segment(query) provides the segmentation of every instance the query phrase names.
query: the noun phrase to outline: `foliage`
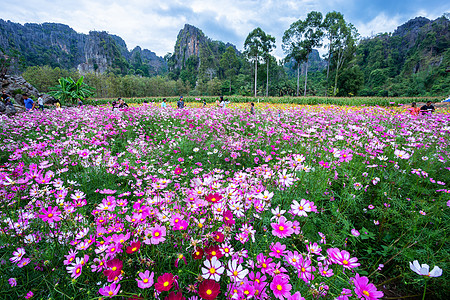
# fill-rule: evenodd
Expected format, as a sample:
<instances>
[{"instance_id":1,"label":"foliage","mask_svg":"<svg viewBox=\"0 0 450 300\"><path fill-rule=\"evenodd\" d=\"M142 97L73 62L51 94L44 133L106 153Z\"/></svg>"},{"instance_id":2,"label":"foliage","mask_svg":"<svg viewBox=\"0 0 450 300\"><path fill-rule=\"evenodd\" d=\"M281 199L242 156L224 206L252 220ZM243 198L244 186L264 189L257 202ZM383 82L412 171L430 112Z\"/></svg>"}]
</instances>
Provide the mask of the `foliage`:
<instances>
[{"instance_id":1,"label":"foliage","mask_svg":"<svg viewBox=\"0 0 450 300\"><path fill-rule=\"evenodd\" d=\"M299 20L291 24L289 29L284 32L283 39L283 49L287 55L288 58L296 59L298 72L297 73L297 81L298 83L300 63L304 61L306 65L304 95L306 97L307 81L308 59L310 54L313 50L313 48L321 46L321 41L323 37L322 22L322 13L313 11L309 13L304 21ZM297 83L297 97L298 95L299 86Z\"/></svg>"},{"instance_id":2,"label":"foliage","mask_svg":"<svg viewBox=\"0 0 450 300\"><path fill-rule=\"evenodd\" d=\"M58 80L59 84L52 89L54 90L48 93L57 99L62 100L63 104L67 104L76 105L78 99L84 100L94 95L92 91L94 89L83 82L84 77L82 76L75 82L71 77L65 78L61 78Z\"/></svg>"}]
</instances>

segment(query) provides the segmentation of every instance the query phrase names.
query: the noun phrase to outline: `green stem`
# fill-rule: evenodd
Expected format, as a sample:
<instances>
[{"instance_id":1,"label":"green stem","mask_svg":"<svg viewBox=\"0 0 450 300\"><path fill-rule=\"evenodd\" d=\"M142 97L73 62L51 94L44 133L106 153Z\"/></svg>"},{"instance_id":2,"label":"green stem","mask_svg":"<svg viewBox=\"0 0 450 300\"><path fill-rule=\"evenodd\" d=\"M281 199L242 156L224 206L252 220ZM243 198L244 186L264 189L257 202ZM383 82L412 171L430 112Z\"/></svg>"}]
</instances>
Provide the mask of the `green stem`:
<instances>
[{"instance_id":1,"label":"green stem","mask_svg":"<svg viewBox=\"0 0 450 300\"><path fill-rule=\"evenodd\" d=\"M424 291L422 299L423 300L425 299L426 292L427 282L429 280L425 279L425 284Z\"/></svg>"}]
</instances>

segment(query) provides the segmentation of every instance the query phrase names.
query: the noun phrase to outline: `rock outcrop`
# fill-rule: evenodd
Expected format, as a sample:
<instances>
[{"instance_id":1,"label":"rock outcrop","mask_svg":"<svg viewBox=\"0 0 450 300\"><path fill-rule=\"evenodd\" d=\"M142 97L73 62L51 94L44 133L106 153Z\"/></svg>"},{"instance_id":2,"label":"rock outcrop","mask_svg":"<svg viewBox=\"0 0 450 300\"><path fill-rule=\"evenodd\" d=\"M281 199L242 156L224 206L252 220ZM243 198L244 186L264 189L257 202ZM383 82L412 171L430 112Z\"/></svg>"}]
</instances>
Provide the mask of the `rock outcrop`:
<instances>
[{"instance_id":1,"label":"rock outcrop","mask_svg":"<svg viewBox=\"0 0 450 300\"><path fill-rule=\"evenodd\" d=\"M27 23L23 25L0 19L0 49L17 52L27 66L46 65L68 69L78 69L81 73L92 72L98 72L102 73L108 70L118 73L127 74L133 68L130 64L131 53L127 48L125 41L119 37L106 32L92 31L88 35L78 33L67 25L55 23L45 23L41 24ZM166 64L163 58L144 48L142 56L146 58L138 68L145 69L147 64L148 69L152 69L155 75L164 73L166 69Z\"/></svg>"}]
</instances>

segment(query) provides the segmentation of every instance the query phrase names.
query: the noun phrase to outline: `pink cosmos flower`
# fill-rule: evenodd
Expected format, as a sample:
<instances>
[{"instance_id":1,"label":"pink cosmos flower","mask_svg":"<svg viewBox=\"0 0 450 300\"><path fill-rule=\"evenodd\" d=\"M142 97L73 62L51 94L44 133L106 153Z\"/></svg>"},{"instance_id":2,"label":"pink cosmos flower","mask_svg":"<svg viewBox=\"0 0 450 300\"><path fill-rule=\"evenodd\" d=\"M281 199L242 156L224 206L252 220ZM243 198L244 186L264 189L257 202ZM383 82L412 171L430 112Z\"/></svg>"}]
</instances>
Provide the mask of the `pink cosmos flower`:
<instances>
[{"instance_id":1,"label":"pink cosmos flower","mask_svg":"<svg viewBox=\"0 0 450 300\"><path fill-rule=\"evenodd\" d=\"M297 252L298 251L291 252L293 251L287 251L287 253L285 257L284 257L287 262L291 265L295 267L297 267L300 260L302 256L302 255Z\"/></svg>"},{"instance_id":2,"label":"pink cosmos flower","mask_svg":"<svg viewBox=\"0 0 450 300\"><path fill-rule=\"evenodd\" d=\"M25 299L29 299L33 297L34 295L35 294L31 291L30 291L26 294Z\"/></svg>"},{"instance_id":3,"label":"pink cosmos flower","mask_svg":"<svg viewBox=\"0 0 450 300\"><path fill-rule=\"evenodd\" d=\"M254 297L255 295L256 290L253 282L246 279L242 282L241 281L238 291L238 295L243 299L250 299Z\"/></svg>"},{"instance_id":4,"label":"pink cosmos flower","mask_svg":"<svg viewBox=\"0 0 450 300\"><path fill-rule=\"evenodd\" d=\"M357 296L362 299L369 300L375 300L380 298L384 296L383 292L377 290L374 284L368 283L369 281L367 277L361 277L357 273L355 277L350 278L352 281L354 286L354 290Z\"/></svg>"},{"instance_id":5,"label":"pink cosmos flower","mask_svg":"<svg viewBox=\"0 0 450 300\"><path fill-rule=\"evenodd\" d=\"M99 289L99 293L103 296L109 297L113 297L113 296L117 295L120 289L120 284L113 283L109 286L104 286L104 287Z\"/></svg>"},{"instance_id":6,"label":"pink cosmos flower","mask_svg":"<svg viewBox=\"0 0 450 300\"><path fill-rule=\"evenodd\" d=\"M261 270L262 274L264 274L268 272L272 267L274 265L273 260L272 258L268 258L263 255L263 253L261 253L257 255L257 266L262 269Z\"/></svg>"},{"instance_id":7,"label":"pink cosmos flower","mask_svg":"<svg viewBox=\"0 0 450 300\"><path fill-rule=\"evenodd\" d=\"M60 216L61 214L61 212L59 211L57 206L56 206L52 208L51 206L47 208L47 210L43 208L40 211L41 215L38 215L38 217L42 219L44 221L51 223L56 222L61 220Z\"/></svg>"},{"instance_id":8,"label":"pink cosmos flower","mask_svg":"<svg viewBox=\"0 0 450 300\"><path fill-rule=\"evenodd\" d=\"M276 236L280 238L283 238L291 236L294 232L292 228L292 222L290 221L286 221L286 218L283 216L279 218L278 223L271 223L272 228L273 228L272 233L275 237Z\"/></svg>"},{"instance_id":9,"label":"pink cosmos flower","mask_svg":"<svg viewBox=\"0 0 450 300\"><path fill-rule=\"evenodd\" d=\"M359 265L360 267L360 263L357 263L358 259L355 257L350 258L350 253L347 251L343 250L339 252L335 252L335 259L337 263L337 264L341 265L345 268L349 269L358 267Z\"/></svg>"},{"instance_id":10,"label":"pink cosmos flower","mask_svg":"<svg viewBox=\"0 0 450 300\"><path fill-rule=\"evenodd\" d=\"M83 266L81 263L75 263L66 267L66 268L68 272L71 276L73 278L77 278L82 274L82 270Z\"/></svg>"},{"instance_id":11,"label":"pink cosmos flower","mask_svg":"<svg viewBox=\"0 0 450 300\"><path fill-rule=\"evenodd\" d=\"M160 226L159 224L155 224L155 226L149 229L151 234L150 243L153 244L158 244L163 242L167 239L165 239L166 233L166 227L164 226Z\"/></svg>"},{"instance_id":12,"label":"pink cosmos flower","mask_svg":"<svg viewBox=\"0 0 450 300\"><path fill-rule=\"evenodd\" d=\"M403 150L396 149L394 152L394 155L399 158L404 159L409 159L411 156L412 155L407 152Z\"/></svg>"},{"instance_id":13,"label":"pink cosmos flower","mask_svg":"<svg viewBox=\"0 0 450 300\"><path fill-rule=\"evenodd\" d=\"M276 276L275 276L271 284L270 283L270 287L273 292L275 297L283 300L286 296L286 298L291 296L290 293L291 288L292 290L292 285L289 284L289 279L284 276L278 275Z\"/></svg>"},{"instance_id":14,"label":"pink cosmos flower","mask_svg":"<svg viewBox=\"0 0 450 300\"><path fill-rule=\"evenodd\" d=\"M347 150L343 150L340 152L340 156L339 161L342 162L348 162L352 160L353 154L350 153L353 152L349 149L345 149Z\"/></svg>"},{"instance_id":15,"label":"pink cosmos flower","mask_svg":"<svg viewBox=\"0 0 450 300\"><path fill-rule=\"evenodd\" d=\"M343 289L341 293L336 299L337 300L349 300L349 297L353 296L352 295L352 294L351 290L344 288Z\"/></svg>"},{"instance_id":16,"label":"pink cosmos flower","mask_svg":"<svg viewBox=\"0 0 450 300\"><path fill-rule=\"evenodd\" d=\"M31 262L31 259L29 258L25 258L23 259L17 263L18 267L21 268L27 265Z\"/></svg>"},{"instance_id":17,"label":"pink cosmos flower","mask_svg":"<svg viewBox=\"0 0 450 300\"><path fill-rule=\"evenodd\" d=\"M326 277L330 277L334 275L333 271L334 270L330 268L329 269L328 264L323 264L320 262L318 263L319 269L318 267L319 273L320 275Z\"/></svg>"},{"instance_id":18,"label":"pink cosmos flower","mask_svg":"<svg viewBox=\"0 0 450 300\"><path fill-rule=\"evenodd\" d=\"M315 242L312 244L306 245L306 247L308 251L310 254L314 254L319 255L322 250L322 248Z\"/></svg>"},{"instance_id":19,"label":"pink cosmos flower","mask_svg":"<svg viewBox=\"0 0 450 300\"><path fill-rule=\"evenodd\" d=\"M14 263L17 262L18 262L22 259L25 254L26 253L24 248L20 247L13 252L13 257L10 258L10 261Z\"/></svg>"},{"instance_id":20,"label":"pink cosmos flower","mask_svg":"<svg viewBox=\"0 0 450 300\"><path fill-rule=\"evenodd\" d=\"M306 298L302 297L300 292L297 292L292 295L288 297L287 296L287 300L306 300L304 299Z\"/></svg>"},{"instance_id":21,"label":"pink cosmos flower","mask_svg":"<svg viewBox=\"0 0 450 300\"><path fill-rule=\"evenodd\" d=\"M154 281L154 272L150 273L147 269L144 273L141 272L137 275L139 275L140 279L136 279L139 288L144 289L149 288L153 285Z\"/></svg>"},{"instance_id":22,"label":"pink cosmos flower","mask_svg":"<svg viewBox=\"0 0 450 300\"><path fill-rule=\"evenodd\" d=\"M323 233L319 232L318 233L321 238L320 243L322 244L326 244L326 237Z\"/></svg>"},{"instance_id":23,"label":"pink cosmos flower","mask_svg":"<svg viewBox=\"0 0 450 300\"><path fill-rule=\"evenodd\" d=\"M354 229L353 230L352 228L351 233L353 236L358 237L360 234L358 230Z\"/></svg>"},{"instance_id":24,"label":"pink cosmos flower","mask_svg":"<svg viewBox=\"0 0 450 300\"><path fill-rule=\"evenodd\" d=\"M11 287L15 287L17 284L17 282L15 278L10 278L9 277L8 282L11 286Z\"/></svg>"},{"instance_id":25,"label":"pink cosmos flower","mask_svg":"<svg viewBox=\"0 0 450 300\"><path fill-rule=\"evenodd\" d=\"M311 273L315 271L315 266L314 268L311 264L311 260L310 259L301 257L299 262L297 266L298 273L298 277L305 281L307 283L312 280L314 279L314 275Z\"/></svg>"},{"instance_id":26,"label":"pink cosmos flower","mask_svg":"<svg viewBox=\"0 0 450 300\"><path fill-rule=\"evenodd\" d=\"M279 242L275 243L272 243L270 247L269 247L271 251L269 254L269 256L277 258L282 258L280 257L284 255L284 250L286 249L286 245L283 245Z\"/></svg>"},{"instance_id":27,"label":"pink cosmos flower","mask_svg":"<svg viewBox=\"0 0 450 300\"><path fill-rule=\"evenodd\" d=\"M174 225L173 230L177 231L180 230L187 230L189 224L188 223L186 220L181 220L176 224Z\"/></svg>"}]
</instances>

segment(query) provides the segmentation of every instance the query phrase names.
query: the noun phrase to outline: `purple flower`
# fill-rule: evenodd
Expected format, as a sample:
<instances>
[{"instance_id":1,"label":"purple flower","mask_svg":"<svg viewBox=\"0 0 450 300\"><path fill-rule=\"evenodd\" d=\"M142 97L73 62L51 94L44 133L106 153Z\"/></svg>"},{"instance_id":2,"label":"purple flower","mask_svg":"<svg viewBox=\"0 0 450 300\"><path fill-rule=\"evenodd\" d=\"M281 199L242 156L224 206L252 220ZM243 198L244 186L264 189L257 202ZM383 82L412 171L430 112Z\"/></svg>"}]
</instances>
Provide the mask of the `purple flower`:
<instances>
[{"instance_id":1,"label":"purple flower","mask_svg":"<svg viewBox=\"0 0 450 300\"><path fill-rule=\"evenodd\" d=\"M10 278L9 277L8 282L11 286L11 287L15 287L17 284L17 282L15 278Z\"/></svg>"}]
</instances>

